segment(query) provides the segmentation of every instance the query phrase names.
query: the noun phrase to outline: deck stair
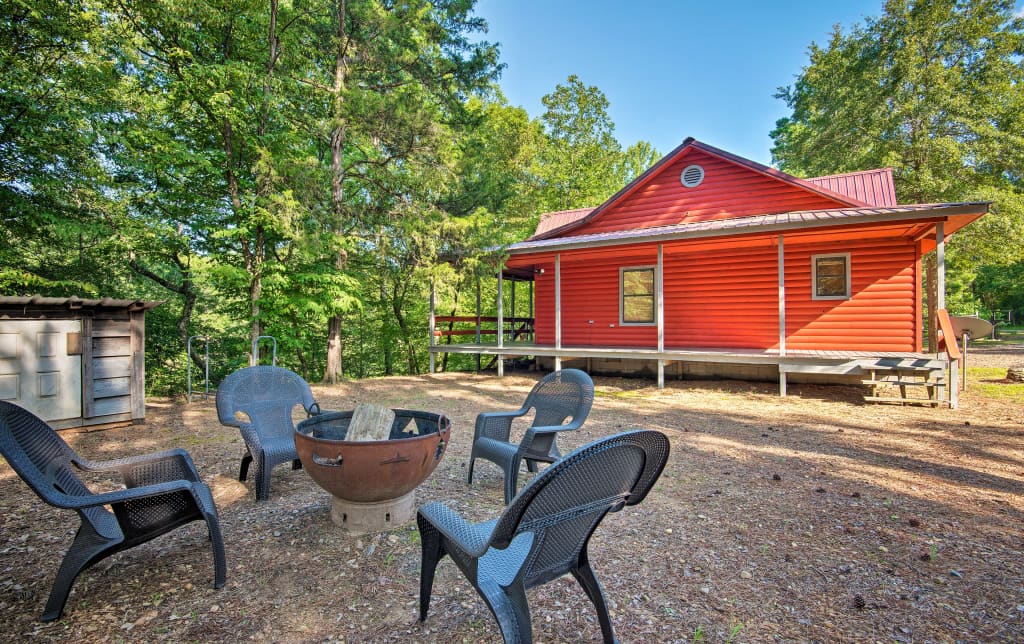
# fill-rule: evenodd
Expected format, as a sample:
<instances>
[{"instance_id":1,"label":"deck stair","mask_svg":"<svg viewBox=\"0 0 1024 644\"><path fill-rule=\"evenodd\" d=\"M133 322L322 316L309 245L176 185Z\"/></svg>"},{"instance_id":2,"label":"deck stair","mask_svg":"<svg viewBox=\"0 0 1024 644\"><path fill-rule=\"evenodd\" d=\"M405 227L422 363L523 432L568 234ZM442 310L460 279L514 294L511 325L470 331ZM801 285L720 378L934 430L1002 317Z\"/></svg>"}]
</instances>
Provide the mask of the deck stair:
<instances>
[{"instance_id":1,"label":"deck stair","mask_svg":"<svg viewBox=\"0 0 1024 644\"><path fill-rule=\"evenodd\" d=\"M867 377L861 381L871 387L871 394L865 397L865 401L938 406L948 404L945 398L946 384L946 362L942 360L918 359L883 359L862 361L860 366ZM879 390L883 385L898 388L899 396L880 395Z\"/></svg>"}]
</instances>

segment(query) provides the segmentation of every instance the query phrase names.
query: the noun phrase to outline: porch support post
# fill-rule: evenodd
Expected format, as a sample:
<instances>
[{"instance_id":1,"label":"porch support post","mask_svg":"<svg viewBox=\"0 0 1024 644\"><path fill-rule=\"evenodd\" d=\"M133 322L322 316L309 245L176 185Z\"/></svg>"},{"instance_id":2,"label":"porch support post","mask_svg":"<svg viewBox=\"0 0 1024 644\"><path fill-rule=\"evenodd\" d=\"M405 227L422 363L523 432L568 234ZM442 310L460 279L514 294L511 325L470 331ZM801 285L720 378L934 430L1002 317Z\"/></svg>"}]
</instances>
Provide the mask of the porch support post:
<instances>
[{"instance_id":1,"label":"porch support post","mask_svg":"<svg viewBox=\"0 0 1024 644\"><path fill-rule=\"evenodd\" d=\"M480 277L478 273L475 280L476 292L476 315L475 338L475 342L478 346L478 350L481 342L481 296ZM477 371L479 372L481 368L481 354L477 351L476 360Z\"/></svg>"},{"instance_id":2,"label":"porch support post","mask_svg":"<svg viewBox=\"0 0 1024 644\"><path fill-rule=\"evenodd\" d=\"M534 308L534 280L529 281L528 310L528 316L530 319L530 331L529 336L530 342L534 343L536 342L535 331Z\"/></svg>"},{"instance_id":3,"label":"porch support post","mask_svg":"<svg viewBox=\"0 0 1024 644\"><path fill-rule=\"evenodd\" d=\"M779 234L777 247L778 261L778 309L779 343L780 358L784 358L786 354L786 320L785 311L786 307L785 288L785 263L784 236ZM787 394L787 374L780 360L779 371L779 394L784 398Z\"/></svg>"},{"instance_id":4,"label":"porch support post","mask_svg":"<svg viewBox=\"0 0 1024 644\"><path fill-rule=\"evenodd\" d=\"M562 348L562 318L561 295L561 279L560 254L555 254L555 348L559 350ZM561 356L556 354L554 362L556 371L561 370Z\"/></svg>"},{"instance_id":5,"label":"porch support post","mask_svg":"<svg viewBox=\"0 0 1024 644\"><path fill-rule=\"evenodd\" d=\"M511 311L510 318L512 333L511 331L510 341L514 342L516 337L516 280L511 280Z\"/></svg>"},{"instance_id":6,"label":"porch support post","mask_svg":"<svg viewBox=\"0 0 1024 644\"><path fill-rule=\"evenodd\" d=\"M945 286L945 255L944 232L944 222L939 221L936 226L936 248L937 280L937 289L936 304L938 309L944 309L946 305L945 300L946 291Z\"/></svg>"},{"instance_id":7,"label":"porch support post","mask_svg":"<svg viewBox=\"0 0 1024 644\"><path fill-rule=\"evenodd\" d=\"M664 258L663 255L663 245L659 244L657 250L657 261L655 278L656 298L656 311L657 337L659 357L657 361L657 385L659 389L664 388L664 372L665 362L663 355L665 349L664 316L664 300L663 277Z\"/></svg>"},{"instance_id":8,"label":"porch support post","mask_svg":"<svg viewBox=\"0 0 1024 644\"><path fill-rule=\"evenodd\" d=\"M499 265L497 276L497 344L498 349L497 358L497 372L499 377L503 377L503 358L500 351L504 345L504 322L503 299L503 281L502 266Z\"/></svg>"},{"instance_id":9,"label":"porch support post","mask_svg":"<svg viewBox=\"0 0 1024 644\"><path fill-rule=\"evenodd\" d=\"M434 279L431 277L430 284L429 307L429 373L433 374L435 371L435 353L433 349L435 345L435 330L436 326L435 315L435 304L436 292Z\"/></svg>"},{"instance_id":10,"label":"porch support post","mask_svg":"<svg viewBox=\"0 0 1024 644\"><path fill-rule=\"evenodd\" d=\"M945 309L946 305L945 300L946 291L945 284L945 263L944 222L940 221L936 225L936 309ZM958 400L959 386L957 382L958 365L956 360L952 360L949 365L949 379L947 388L950 408L954 409L958 407ZM947 338L946 342L956 342L956 338Z\"/></svg>"}]
</instances>

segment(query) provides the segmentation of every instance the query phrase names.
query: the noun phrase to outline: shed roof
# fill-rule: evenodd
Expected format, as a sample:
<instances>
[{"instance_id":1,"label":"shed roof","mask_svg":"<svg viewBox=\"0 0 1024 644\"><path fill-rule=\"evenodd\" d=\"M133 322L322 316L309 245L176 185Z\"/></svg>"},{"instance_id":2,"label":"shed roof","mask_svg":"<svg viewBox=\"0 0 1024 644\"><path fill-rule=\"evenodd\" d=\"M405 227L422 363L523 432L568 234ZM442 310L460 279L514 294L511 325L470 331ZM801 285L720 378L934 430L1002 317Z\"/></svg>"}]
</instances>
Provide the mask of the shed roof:
<instances>
[{"instance_id":1,"label":"shed roof","mask_svg":"<svg viewBox=\"0 0 1024 644\"><path fill-rule=\"evenodd\" d=\"M545 239L532 238L509 246L507 250L512 255L549 251L609 246L679 239L770 232L870 223L893 223L961 215L972 220L986 213L991 202L959 202L953 203L903 205L891 207L861 207L781 213L684 223L666 226ZM954 231L947 229L947 235Z\"/></svg>"},{"instance_id":2,"label":"shed roof","mask_svg":"<svg viewBox=\"0 0 1024 644\"><path fill-rule=\"evenodd\" d=\"M110 309L126 309L130 311L149 310L164 303L164 301L148 301L139 299L135 300L107 298L97 299L84 299L76 296L64 297L46 297L38 295L30 296L0 296L0 307L5 308L23 307L37 309L45 307L50 308L63 308L68 310L105 308Z\"/></svg>"}]
</instances>

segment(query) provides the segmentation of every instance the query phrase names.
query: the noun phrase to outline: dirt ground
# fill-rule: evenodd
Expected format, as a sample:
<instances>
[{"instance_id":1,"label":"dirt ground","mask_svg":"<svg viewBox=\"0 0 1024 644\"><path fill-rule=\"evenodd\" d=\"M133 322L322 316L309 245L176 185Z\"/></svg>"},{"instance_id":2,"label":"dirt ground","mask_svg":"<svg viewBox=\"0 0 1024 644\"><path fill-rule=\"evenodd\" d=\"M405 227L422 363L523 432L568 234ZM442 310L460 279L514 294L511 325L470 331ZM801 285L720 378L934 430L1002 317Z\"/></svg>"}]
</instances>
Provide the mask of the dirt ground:
<instances>
[{"instance_id":1,"label":"dirt ground","mask_svg":"<svg viewBox=\"0 0 1024 644\"><path fill-rule=\"evenodd\" d=\"M1024 641L1024 405L965 392L958 410L867 404L856 387L793 385L784 400L770 383L671 381L660 391L648 380L597 378L597 400L585 427L560 439L564 449L633 427L654 428L670 436L673 451L663 476L644 504L608 516L591 543L591 558L610 604L617 636L624 642L896 641L925 642ZM227 587L214 591L212 559L203 524L195 523L103 562L77 579L63 619L48 625L38 621L60 560L78 524L75 514L45 506L0 460L0 631L4 638L50 641L400 641L453 642L499 641L500 635L492 615L448 559L438 569L430 615L423 625L416 620L420 554L414 522L387 533L351 537L330 523L330 498L302 471L276 468L269 502L255 504L251 484L235 480L244 447L237 431L218 425L213 402L149 401L145 426L63 433L73 447L91 458L109 458L179 446L188 450L216 496L229 565ZM538 375L445 374L368 380L313 389L324 409L350 409L362 401L445 413L453 422L453 438L440 465L418 492L418 503L441 499L474 520L492 518L503 509L498 468L481 460L472 489L464 481L476 413L518 407ZM529 592L536 642L600 641L594 609L575 582L566 577ZM972 367L1024 364L1024 346L971 350Z\"/></svg>"}]
</instances>

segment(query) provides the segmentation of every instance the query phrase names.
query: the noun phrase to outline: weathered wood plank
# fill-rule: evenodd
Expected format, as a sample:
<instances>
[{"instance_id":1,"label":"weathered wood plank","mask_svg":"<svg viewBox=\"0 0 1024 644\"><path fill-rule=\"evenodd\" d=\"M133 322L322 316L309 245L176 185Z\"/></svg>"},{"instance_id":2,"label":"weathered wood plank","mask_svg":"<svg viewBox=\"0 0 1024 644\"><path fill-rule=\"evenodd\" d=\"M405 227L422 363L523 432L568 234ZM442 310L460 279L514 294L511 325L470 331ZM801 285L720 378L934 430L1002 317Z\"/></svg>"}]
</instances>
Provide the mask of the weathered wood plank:
<instances>
[{"instance_id":1,"label":"weathered wood plank","mask_svg":"<svg viewBox=\"0 0 1024 644\"><path fill-rule=\"evenodd\" d=\"M129 336L131 332L131 323L127 320L94 320L92 336L93 337Z\"/></svg>"},{"instance_id":2,"label":"weathered wood plank","mask_svg":"<svg viewBox=\"0 0 1024 644\"><path fill-rule=\"evenodd\" d=\"M110 336L108 337L93 338L93 355L97 357L114 356L127 356L131 355L131 342L129 336Z\"/></svg>"},{"instance_id":3,"label":"weathered wood plank","mask_svg":"<svg viewBox=\"0 0 1024 644\"><path fill-rule=\"evenodd\" d=\"M120 396L130 396L130 383L131 379L128 375L124 377L102 379L94 381L94 396L96 399Z\"/></svg>"},{"instance_id":4,"label":"weathered wood plank","mask_svg":"<svg viewBox=\"0 0 1024 644\"><path fill-rule=\"evenodd\" d=\"M90 381L108 378L113 378L131 375L132 360L131 356L115 356L113 357L95 357L89 362L92 366L92 376Z\"/></svg>"},{"instance_id":5,"label":"weathered wood plank","mask_svg":"<svg viewBox=\"0 0 1024 644\"><path fill-rule=\"evenodd\" d=\"M130 412L131 408L131 400L129 396L120 396L122 397L102 398L95 400L94 404L95 412L94 416L98 417Z\"/></svg>"}]
</instances>

